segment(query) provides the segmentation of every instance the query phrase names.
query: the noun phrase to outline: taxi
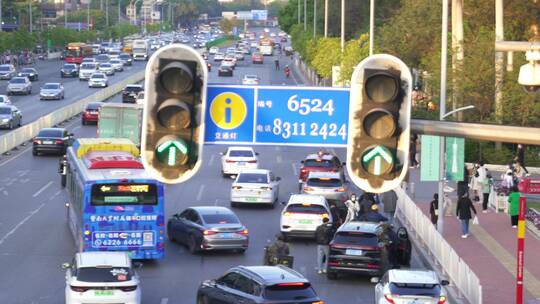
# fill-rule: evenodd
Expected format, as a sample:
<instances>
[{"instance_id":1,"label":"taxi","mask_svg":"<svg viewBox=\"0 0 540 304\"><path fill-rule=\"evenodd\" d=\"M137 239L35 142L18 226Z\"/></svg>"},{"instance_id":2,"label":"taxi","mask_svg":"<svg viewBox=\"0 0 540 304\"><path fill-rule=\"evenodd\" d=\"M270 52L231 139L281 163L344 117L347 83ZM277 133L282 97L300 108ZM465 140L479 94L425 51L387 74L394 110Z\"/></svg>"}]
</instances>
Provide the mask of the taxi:
<instances>
[{"instance_id":1,"label":"taxi","mask_svg":"<svg viewBox=\"0 0 540 304\"><path fill-rule=\"evenodd\" d=\"M290 196L288 203L283 203L285 206L281 213L280 226L281 233L287 238L292 237L300 237L315 238L315 229L323 223L323 218L329 218L331 224L332 218L329 205L327 201L323 196L304 194L294 194Z\"/></svg>"}]
</instances>

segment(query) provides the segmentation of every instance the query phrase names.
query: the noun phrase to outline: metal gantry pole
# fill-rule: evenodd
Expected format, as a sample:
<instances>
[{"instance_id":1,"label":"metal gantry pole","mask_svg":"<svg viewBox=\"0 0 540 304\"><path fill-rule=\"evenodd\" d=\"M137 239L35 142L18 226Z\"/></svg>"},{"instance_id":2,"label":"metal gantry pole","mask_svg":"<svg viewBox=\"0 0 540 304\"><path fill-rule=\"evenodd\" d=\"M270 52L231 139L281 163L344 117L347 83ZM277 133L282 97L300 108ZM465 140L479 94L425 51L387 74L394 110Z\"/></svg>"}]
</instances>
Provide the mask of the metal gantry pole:
<instances>
[{"instance_id":1,"label":"metal gantry pole","mask_svg":"<svg viewBox=\"0 0 540 304\"><path fill-rule=\"evenodd\" d=\"M109 27L109 0L106 0L106 4L104 5L106 5L105 9L106 15L106 26Z\"/></svg>"},{"instance_id":2,"label":"metal gantry pole","mask_svg":"<svg viewBox=\"0 0 540 304\"><path fill-rule=\"evenodd\" d=\"M87 7L87 29L90 30L90 8L91 0L88 0Z\"/></svg>"},{"instance_id":3,"label":"metal gantry pole","mask_svg":"<svg viewBox=\"0 0 540 304\"><path fill-rule=\"evenodd\" d=\"M446 98L447 68L447 51L448 43L447 39L448 31L448 0L442 0L442 18L441 41L441 63L440 96L440 119L441 121L445 119L446 110L446 106L445 102ZM446 138L444 136L440 138L439 166L438 199L439 214L437 224L437 229L442 236L444 227L444 217L445 213L444 198L445 163L445 149L446 147L445 142Z\"/></svg>"},{"instance_id":4,"label":"metal gantry pole","mask_svg":"<svg viewBox=\"0 0 540 304\"><path fill-rule=\"evenodd\" d=\"M28 4L29 8L29 32L32 33L33 31L33 27L32 22L33 24L32 15L32 4L31 0L29 0Z\"/></svg>"},{"instance_id":5,"label":"metal gantry pole","mask_svg":"<svg viewBox=\"0 0 540 304\"><path fill-rule=\"evenodd\" d=\"M328 32L328 0L325 0L324 15L324 36L326 39Z\"/></svg>"},{"instance_id":6,"label":"metal gantry pole","mask_svg":"<svg viewBox=\"0 0 540 304\"><path fill-rule=\"evenodd\" d=\"M341 0L341 50L342 54L344 52L345 40L345 0Z\"/></svg>"},{"instance_id":7,"label":"metal gantry pole","mask_svg":"<svg viewBox=\"0 0 540 304\"><path fill-rule=\"evenodd\" d=\"M375 0L370 0L370 24L369 43L369 54L370 56L373 54L374 34L374 29L375 9Z\"/></svg>"},{"instance_id":8,"label":"metal gantry pole","mask_svg":"<svg viewBox=\"0 0 540 304\"><path fill-rule=\"evenodd\" d=\"M67 28L67 21L68 18L67 14L68 16L67 5L67 0L64 0L64 27Z\"/></svg>"}]
</instances>

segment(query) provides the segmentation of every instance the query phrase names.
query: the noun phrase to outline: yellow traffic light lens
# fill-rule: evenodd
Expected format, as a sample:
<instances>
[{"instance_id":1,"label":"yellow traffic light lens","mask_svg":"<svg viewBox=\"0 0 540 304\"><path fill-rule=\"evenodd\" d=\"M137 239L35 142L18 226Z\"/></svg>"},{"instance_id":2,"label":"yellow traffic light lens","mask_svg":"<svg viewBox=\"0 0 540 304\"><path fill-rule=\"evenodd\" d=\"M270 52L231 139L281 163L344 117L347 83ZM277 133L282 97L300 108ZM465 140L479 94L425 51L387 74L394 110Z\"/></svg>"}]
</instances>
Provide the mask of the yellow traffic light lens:
<instances>
[{"instance_id":1,"label":"yellow traffic light lens","mask_svg":"<svg viewBox=\"0 0 540 304\"><path fill-rule=\"evenodd\" d=\"M384 103L393 101L397 96L399 92L399 83L397 78L391 75L383 73L378 73L368 78L365 83L365 91L369 99L377 103Z\"/></svg>"},{"instance_id":2,"label":"yellow traffic light lens","mask_svg":"<svg viewBox=\"0 0 540 304\"><path fill-rule=\"evenodd\" d=\"M391 113L383 109L377 109L367 114L362 123L364 131L371 137L377 139L382 139L389 138L393 136L396 130L396 121Z\"/></svg>"},{"instance_id":3,"label":"yellow traffic light lens","mask_svg":"<svg viewBox=\"0 0 540 304\"><path fill-rule=\"evenodd\" d=\"M162 87L171 94L176 95L185 93L190 92L193 86L193 76L191 71L184 63L178 62L172 62L166 65L159 77L159 80Z\"/></svg>"},{"instance_id":4,"label":"yellow traffic light lens","mask_svg":"<svg viewBox=\"0 0 540 304\"><path fill-rule=\"evenodd\" d=\"M176 99L168 99L160 105L157 111L157 116L159 121L162 126L170 130L178 131L189 127L191 123L191 112L189 108L185 103L180 101Z\"/></svg>"}]
</instances>

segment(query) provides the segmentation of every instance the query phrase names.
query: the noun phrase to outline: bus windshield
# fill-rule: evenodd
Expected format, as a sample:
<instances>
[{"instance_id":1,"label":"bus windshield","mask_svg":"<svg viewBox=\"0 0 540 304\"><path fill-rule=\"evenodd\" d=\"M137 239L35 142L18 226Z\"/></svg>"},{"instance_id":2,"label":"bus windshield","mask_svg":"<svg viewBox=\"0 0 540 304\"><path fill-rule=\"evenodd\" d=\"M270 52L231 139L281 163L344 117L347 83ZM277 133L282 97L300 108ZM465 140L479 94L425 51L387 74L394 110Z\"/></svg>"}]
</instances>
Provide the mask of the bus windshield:
<instances>
[{"instance_id":1,"label":"bus windshield","mask_svg":"<svg viewBox=\"0 0 540 304\"><path fill-rule=\"evenodd\" d=\"M81 57L81 49L79 48L67 48L66 51L66 57Z\"/></svg>"},{"instance_id":2,"label":"bus windshield","mask_svg":"<svg viewBox=\"0 0 540 304\"><path fill-rule=\"evenodd\" d=\"M119 205L157 205L158 201L157 188L155 184L123 184L93 184L91 192L91 205L96 206Z\"/></svg>"}]
</instances>

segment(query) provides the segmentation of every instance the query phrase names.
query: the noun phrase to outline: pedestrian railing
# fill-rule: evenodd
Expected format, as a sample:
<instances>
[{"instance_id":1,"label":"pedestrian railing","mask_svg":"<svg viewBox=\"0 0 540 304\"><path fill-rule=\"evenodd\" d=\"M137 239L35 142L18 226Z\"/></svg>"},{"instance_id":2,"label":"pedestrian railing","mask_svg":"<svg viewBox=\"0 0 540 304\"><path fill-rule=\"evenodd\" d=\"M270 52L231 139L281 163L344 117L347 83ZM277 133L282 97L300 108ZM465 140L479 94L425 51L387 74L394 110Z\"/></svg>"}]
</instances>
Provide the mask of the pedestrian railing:
<instances>
[{"instance_id":1,"label":"pedestrian railing","mask_svg":"<svg viewBox=\"0 0 540 304\"><path fill-rule=\"evenodd\" d=\"M457 253L440 234L430 220L407 194L402 188L396 188L395 191L398 197L396 215L403 225L406 226L409 232L427 252L431 258L448 278L451 283L468 302L474 304L482 304L482 287L477 276L467 264L461 259Z\"/></svg>"},{"instance_id":2,"label":"pedestrian railing","mask_svg":"<svg viewBox=\"0 0 540 304\"><path fill-rule=\"evenodd\" d=\"M126 85L138 82L144 79L144 70L143 70L109 87L100 90L93 94L41 117L33 122L24 125L0 137L0 154L7 152L31 139L36 136L41 129L54 126L82 112L88 103L103 101L121 92Z\"/></svg>"}]
</instances>

